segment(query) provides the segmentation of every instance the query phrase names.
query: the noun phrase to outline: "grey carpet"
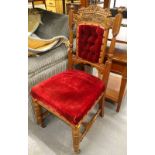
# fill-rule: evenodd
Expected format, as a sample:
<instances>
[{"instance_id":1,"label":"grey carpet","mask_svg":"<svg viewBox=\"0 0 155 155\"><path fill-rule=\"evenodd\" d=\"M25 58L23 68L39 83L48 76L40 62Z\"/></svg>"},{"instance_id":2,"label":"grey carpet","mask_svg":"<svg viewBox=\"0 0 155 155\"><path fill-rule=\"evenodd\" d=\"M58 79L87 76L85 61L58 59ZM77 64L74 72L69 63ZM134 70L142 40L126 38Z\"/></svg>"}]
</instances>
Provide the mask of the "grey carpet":
<instances>
[{"instance_id":1,"label":"grey carpet","mask_svg":"<svg viewBox=\"0 0 155 155\"><path fill-rule=\"evenodd\" d=\"M101 118L99 116L86 136L80 144L80 147L81 151L80 155L126 155L127 153L127 104L126 95L123 100L122 106L120 112L116 114L115 109L117 107L110 103L106 102L105 114L104 118ZM47 122L46 120L47 126L47 127L43 129L34 123L29 120L29 155L71 155L73 154L72 143L71 130L69 126L68 126L63 122L57 118L53 116L49 116Z\"/></svg>"}]
</instances>

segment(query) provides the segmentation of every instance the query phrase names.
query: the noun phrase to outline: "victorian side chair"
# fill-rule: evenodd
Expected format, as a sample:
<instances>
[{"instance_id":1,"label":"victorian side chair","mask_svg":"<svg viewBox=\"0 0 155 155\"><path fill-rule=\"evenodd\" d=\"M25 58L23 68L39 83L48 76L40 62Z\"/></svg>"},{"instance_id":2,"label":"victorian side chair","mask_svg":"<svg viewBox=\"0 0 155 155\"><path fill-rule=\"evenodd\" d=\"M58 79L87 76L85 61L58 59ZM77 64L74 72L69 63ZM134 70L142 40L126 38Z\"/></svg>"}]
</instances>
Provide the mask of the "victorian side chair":
<instances>
[{"instance_id":1,"label":"victorian side chair","mask_svg":"<svg viewBox=\"0 0 155 155\"><path fill-rule=\"evenodd\" d=\"M97 6L90 6L87 8L83 8L79 9L76 13L71 9L69 13L69 26L70 38L69 36L70 46L68 52L68 70L58 74L38 84L31 89L31 93L33 101L35 114L36 118L38 124L44 127L44 122L43 124L44 117L49 111L68 124L72 129L73 144L74 152L78 153L80 152L79 145L82 140L96 119L100 115L102 118L104 111L104 105L105 93L106 89L111 66L112 62L112 58L115 46L116 37L119 31L121 22L121 15L119 14L114 18L111 17L111 12L107 9L103 9ZM94 76L79 70L74 69L74 64L86 64L96 68L100 73L100 78ZM108 57L104 63L103 62L105 55L105 51L107 43L108 33L112 27L113 36L108 54ZM90 121L88 123L84 123L84 119L95 105L99 105L97 111ZM77 43L76 54L72 54L73 42L73 28L75 24L77 29L76 33ZM48 111L43 113L42 112L42 107ZM84 127L84 130L81 132L79 127Z\"/></svg>"}]
</instances>

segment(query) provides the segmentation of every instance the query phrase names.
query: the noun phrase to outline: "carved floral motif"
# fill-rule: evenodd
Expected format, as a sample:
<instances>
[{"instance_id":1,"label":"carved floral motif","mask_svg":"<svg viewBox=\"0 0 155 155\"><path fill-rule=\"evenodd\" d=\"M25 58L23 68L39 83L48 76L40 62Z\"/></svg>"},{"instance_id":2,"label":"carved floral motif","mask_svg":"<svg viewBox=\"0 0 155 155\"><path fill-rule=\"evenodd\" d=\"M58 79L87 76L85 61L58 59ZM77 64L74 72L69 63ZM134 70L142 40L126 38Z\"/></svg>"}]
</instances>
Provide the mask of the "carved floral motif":
<instances>
[{"instance_id":1,"label":"carved floral motif","mask_svg":"<svg viewBox=\"0 0 155 155\"><path fill-rule=\"evenodd\" d=\"M101 25L106 28L108 28L112 26L113 22L113 18L108 18L111 17L111 13L109 9L104 9L98 6L94 5L90 5L89 7L85 8L84 7L78 10L78 12L73 14L74 18L74 22L78 23L83 22L88 22L97 23Z\"/></svg>"}]
</instances>

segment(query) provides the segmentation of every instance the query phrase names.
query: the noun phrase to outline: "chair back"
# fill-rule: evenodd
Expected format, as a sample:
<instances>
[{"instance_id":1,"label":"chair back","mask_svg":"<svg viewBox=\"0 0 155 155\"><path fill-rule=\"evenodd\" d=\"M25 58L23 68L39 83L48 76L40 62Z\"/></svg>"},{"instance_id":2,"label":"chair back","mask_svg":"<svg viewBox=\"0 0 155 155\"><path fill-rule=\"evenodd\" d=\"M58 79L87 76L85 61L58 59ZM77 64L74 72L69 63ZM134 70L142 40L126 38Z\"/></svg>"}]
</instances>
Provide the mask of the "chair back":
<instances>
[{"instance_id":1,"label":"chair back","mask_svg":"<svg viewBox=\"0 0 155 155\"><path fill-rule=\"evenodd\" d=\"M79 9L77 13L72 9L70 9L69 16L69 28L70 36L69 38L70 42L70 46L68 54L69 61L69 65L68 66L70 70L72 68L74 64L86 64L96 68L102 76L102 78L106 84L109 76L112 60L112 58L115 46L116 37L119 31L121 23L122 15L121 13L117 14L115 17L111 17L111 13L109 9L104 9L98 6L94 5L90 5L89 7ZM110 47L108 53L108 59L104 62L105 57L105 53L107 45L108 36L110 28L111 29L112 29L113 38L112 39ZM73 29L76 24L76 55L73 55L72 51L73 47Z\"/></svg>"}]
</instances>

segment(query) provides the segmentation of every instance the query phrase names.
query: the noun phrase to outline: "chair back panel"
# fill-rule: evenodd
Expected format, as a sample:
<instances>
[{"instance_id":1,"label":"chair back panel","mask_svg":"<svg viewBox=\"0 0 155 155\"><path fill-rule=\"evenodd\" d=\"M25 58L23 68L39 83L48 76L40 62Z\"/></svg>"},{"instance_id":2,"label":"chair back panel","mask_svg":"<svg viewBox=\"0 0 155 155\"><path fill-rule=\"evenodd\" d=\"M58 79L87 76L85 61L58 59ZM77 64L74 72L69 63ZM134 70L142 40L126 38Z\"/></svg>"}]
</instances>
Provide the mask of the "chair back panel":
<instances>
[{"instance_id":1,"label":"chair back panel","mask_svg":"<svg viewBox=\"0 0 155 155\"><path fill-rule=\"evenodd\" d=\"M77 33L77 50L76 52L79 57L91 62L95 63L99 62L100 53L102 44L102 41L104 33L104 28L96 25L90 24L81 24L78 26Z\"/></svg>"},{"instance_id":2,"label":"chair back panel","mask_svg":"<svg viewBox=\"0 0 155 155\"><path fill-rule=\"evenodd\" d=\"M105 48L107 44L107 39L109 30L112 26L113 22L113 19L109 17L111 17L111 13L109 9L103 9L94 5L90 5L90 6L86 8L82 8L77 11L79 12L74 12L73 17L73 22L76 26L77 27L76 34L77 43L76 44L76 56L81 58L84 60L94 63L103 63L103 61L105 54Z\"/></svg>"}]
</instances>

